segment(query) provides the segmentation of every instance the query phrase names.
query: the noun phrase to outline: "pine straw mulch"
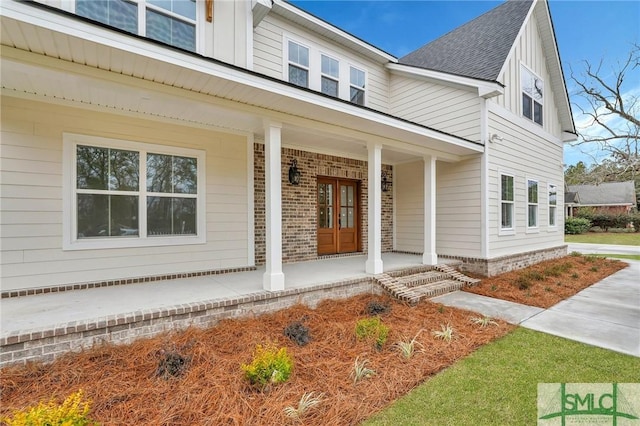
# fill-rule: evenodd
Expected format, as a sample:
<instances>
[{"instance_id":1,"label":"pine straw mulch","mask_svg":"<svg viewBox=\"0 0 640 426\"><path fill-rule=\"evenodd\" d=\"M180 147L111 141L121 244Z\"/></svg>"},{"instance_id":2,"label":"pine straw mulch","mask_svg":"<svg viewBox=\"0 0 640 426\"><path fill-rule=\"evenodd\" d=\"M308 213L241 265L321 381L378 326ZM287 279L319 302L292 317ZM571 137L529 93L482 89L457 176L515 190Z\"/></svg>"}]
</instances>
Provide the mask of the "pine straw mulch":
<instances>
[{"instance_id":1,"label":"pine straw mulch","mask_svg":"<svg viewBox=\"0 0 640 426\"><path fill-rule=\"evenodd\" d=\"M304 392L323 393L323 401L307 413L301 423L308 425L355 425L380 410L431 376L483 345L509 332L514 327L498 319L484 328L473 322L475 314L425 301L412 308L385 296L364 295L341 301L324 301L315 309L300 305L274 313L253 318L225 320L208 329L191 328L183 332L175 332L121 346L104 345L75 354L69 354L48 365L36 364L0 369L0 417L22 408L55 398L59 401L81 388L92 402L90 416L104 425L284 425L297 423L284 414L284 407L297 405ZM287 348L294 359L294 370L289 381L262 392L249 387L239 366L250 362L255 345L268 343ZM355 321L366 317L365 308L371 300L390 305L390 312L381 315L382 322L390 327L388 340L381 350L376 350L371 342L355 340ZM310 329L311 342L300 347L284 335L283 330L294 321L300 321ZM367 366L376 371L376 375L355 384L350 376L356 358L369 360ZM411 340L415 335L424 349L406 360L394 347L394 342ZM450 323L454 331L454 339L449 343L434 336L433 332ZM184 363L166 363L168 354L184 358Z\"/></svg>"},{"instance_id":2,"label":"pine straw mulch","mask_svg":"<svg viewBox=\"0 0 640 426\"><path fill-rule=\"evenodd\" d=\"M465 291L486 296L543 308L548 308L586 288L604 278L628 266L628 264L615 259L609 259L593 256L572 254L561 258L542 262L527 268L498 275L494 277L484 278L477 286L464 288Z\"/></svg>"}]
</instances>

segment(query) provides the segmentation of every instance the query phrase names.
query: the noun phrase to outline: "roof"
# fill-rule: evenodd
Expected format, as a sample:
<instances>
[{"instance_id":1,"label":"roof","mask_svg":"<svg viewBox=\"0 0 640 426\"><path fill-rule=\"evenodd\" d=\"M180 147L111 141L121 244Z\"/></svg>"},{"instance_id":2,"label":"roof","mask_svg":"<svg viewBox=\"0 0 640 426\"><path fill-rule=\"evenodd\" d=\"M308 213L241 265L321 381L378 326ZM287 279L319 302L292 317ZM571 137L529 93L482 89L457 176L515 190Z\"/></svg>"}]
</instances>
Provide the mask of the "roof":
<instances>
[{"instance_id":1,"label":"roof","mask_svg":"<svg viewBox=\"0 0 640 426\"><path fill-rule=\"evenodd\" d=\"M579 204L580 200L577 192L565 192L565 204Z\"/></svg>"},{"instance_id":2,"label":"roof","mask_svg":"<svg viewBox=\"0 0 640 426\"><path fill-rule=\"evenodd\" d=\"M533 4L533 0L509 0L475 19L459 27L399 59L398 63L416 67L485 80L496 81L504 64Z\"/></svg>"},{"instance_id":3,"label":"roof","mask_svg":"<svg viewBox=\"0 0 640 426\"><path fill-rule=\"evenodd\" d=\"M568 191L579 193L580 205L591 205L595 206L610 205L636 205L636 194L634 181L628 181L626 182L608 182L597 185L568 185Z\"/></svg>"}]
</instances>

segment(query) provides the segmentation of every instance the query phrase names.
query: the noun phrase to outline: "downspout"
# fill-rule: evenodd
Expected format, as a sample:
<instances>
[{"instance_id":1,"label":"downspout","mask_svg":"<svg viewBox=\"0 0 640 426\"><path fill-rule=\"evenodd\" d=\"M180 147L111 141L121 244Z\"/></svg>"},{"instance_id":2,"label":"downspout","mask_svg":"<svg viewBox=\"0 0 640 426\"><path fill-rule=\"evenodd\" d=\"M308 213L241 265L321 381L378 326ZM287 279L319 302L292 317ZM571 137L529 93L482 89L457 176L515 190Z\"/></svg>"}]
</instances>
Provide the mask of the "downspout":
<instances>
[{"instance_id":1,"label":"downspout","mask_svg":"<svg viewBox=\"0 0 640 426\"><path fill-rule=\"evenodd\" d=\"M489 164L489 147L488 140L489 131L488 120L487 99L480 95L480 140L484 147L484 152L481 158L481 232L481 259L489 259L489 243L488 239L489 231L489 215L488 211L489 207L489 190L488 186Z\"/></svg>"}]
</instances>

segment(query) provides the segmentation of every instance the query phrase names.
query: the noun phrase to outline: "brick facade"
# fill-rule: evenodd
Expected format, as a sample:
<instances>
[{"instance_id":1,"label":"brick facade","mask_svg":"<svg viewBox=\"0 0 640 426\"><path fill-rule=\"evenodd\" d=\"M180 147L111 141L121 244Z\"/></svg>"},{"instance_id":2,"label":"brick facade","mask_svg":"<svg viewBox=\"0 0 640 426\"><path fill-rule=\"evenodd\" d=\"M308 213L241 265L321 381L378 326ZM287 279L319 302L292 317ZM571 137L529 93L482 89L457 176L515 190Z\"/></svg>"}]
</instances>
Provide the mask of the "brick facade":
<instances>
[{"instance_id":1,"label":"brick facade","mask_svg":"<svg viewBox=\"0 0 640 426\"><path fill-rule=\"evenodd\" d=\"M359 200L360 226L360 241L362 252L367 253L368 207L368 174L366 161L357 160L284 148L282 152L281 169L282 188L283 262L294 262L317 259L317 176L349 179L359 182L361 196ZM256 265L264 264L266 240L265 231L265 163L264 144L255 143L254 148L255 227L255 247ZM393 202L392 191L382 193L382 252L388 252L393 250ZM292 159L297 160L297 166L301 173L301 180L298 186L291 185L288 181L288 172ZM391 166L383 165L382 169L387 175L389 179L393 179Z\"/></svg>"}]
</instances>

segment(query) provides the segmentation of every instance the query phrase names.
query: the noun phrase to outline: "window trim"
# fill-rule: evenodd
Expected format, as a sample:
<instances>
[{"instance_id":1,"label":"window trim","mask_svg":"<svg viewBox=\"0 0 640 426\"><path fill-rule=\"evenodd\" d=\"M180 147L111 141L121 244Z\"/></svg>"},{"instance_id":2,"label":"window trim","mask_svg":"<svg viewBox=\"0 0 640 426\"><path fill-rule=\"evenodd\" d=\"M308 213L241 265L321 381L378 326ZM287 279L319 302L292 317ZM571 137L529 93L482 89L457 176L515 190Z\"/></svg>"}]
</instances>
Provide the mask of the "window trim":
<instances>
[{"instance_id":1,"label":"window trim","mask_svg":"<svg viewBox=\"0 0 640 426\"><path fill-rule=\"evenodd\" d=\"M526 197L526 216L525 214L526 226L527 232L531 233L534 232L538 232L539 228L540 220L540 184L539 180L531 178L527 178L525 181ZM536 184L537 194L537 201L534 203L530 201L529 196L529 183L532 182ZM535 225L529 225L529 206L535 206L536 215L535 220L536 218Z\"/></svg>"},{"instance_id":2,"label":"window trim","mask_svg":"<svg viewBox=\"0 0 640 426\"><path fill-rule=\"evenodd\" d=\"M352 64L349 64L349 92L348 101L356 105L361 105L363 106L367 104L367 92L366 88L367 84L367 72L366 70ZM351 80L351 70L353 69L362 72L364 75L364 85L361 87L354 85ZM363 103L361 104L351 101L351 89L354 88L363 92Z\"/></svg>"},{"instance_id":3,"label":"window trim","mask_svg":"<svg viewBox=\"0 0 640 426\"><path fill-rule=\"evenodd\" d=\"M286 64L285 77L286 81L299 87L310 88L312 79L311 76L311 70L312 64L311 55L311 51L310 47L304 44L297 41L291 39L287 39L286 44L287 48L285 54L286 52ZM306 66L297 62L292 62L289 58L289 47L291 43L295 44L300 47L307 49L307 53L308 65ZM290 66L293 66L307 72L307 86L302 86L297 84L291 81L290 74Z\"/></svg>"},{"instance_id":4,"label":"window trim","mask_svg":"<svg viewBox=\"0 0 640 426\"><path fill-rule=\"evenodd\" d=\"M499 235L515 235L516 231L515 205L516 193L515 195L516 187L516 181L515 174L509 173L510 172L499 171L498 176L498 211L499 209L498 218L498 223ZM511 201L502 199L502 176L512 177L513 200ZM505 202L511 205L511 210L512 220L511 227L502 227L502 207Z\"/></svg>"},{"instance_id":5,"label":"window trim","mask_svg":"<svg viewBox=\"0 0 640 426\"><path fill-rule=\"evenodd\" d=\"M340 65L341 61L334 57L323 52L320 52L320 90L323 94L322 87L322 78L326 78L333 81L337 83L337 95L335 96L325 93L326 95L338 98L340 98ZM333 76L329 74L324 73L322 70L322 61L323 57L336 61L338 65L338 77Z\"/></svg>"},{"instance_id":6,"label":"window trim","mask_svg":"<svg viewBox=\"0 0 640 426\"><path fill-rule=\"evenodd\" d=\"M544 127L545 120L544 119L544 114L545 110L544 105L545 91L545 81L540 76L522 63L520 65L520 80L519 84L520 94L520 115L525 119L539 126ZM524 113L524 95L530 96L524 92L523 81L524 74L523 69L529 73L535 78L541 81L543 86L543 90L541 102L539 102L532 97L531 98L531 117L527 117ZM540 105L541 109L541 113L540 120L542 122L535 121L535 105L536 103Z\"/></svg>"},{"instance_id":7,"label":"window trim","mask_svg":"<svg viewBox=\"0 0 640 426\"><path fill-rule=\"evenodd\" d=\"M63 133L63 250L108 249L199 244L206 244L206 155L205 151L188 148L181 148L172 146L115 139L70 133ZM195 157L197 161L197 176L198 182L196 200L197 217L196 221L197 235L146 236L146 215L139 214L139 236L123 238L103 238L77 239L77 199L76 180L77 170L76 151L78 145L83 145L171 155ZM143 211L142 204L147 195L146 184L146 164L141 160L139 190L139 212Z\"/></svg>"},{"instance_id":8,"label":"window trim","mask_svg":"<svg viewBox=\"0 0 640 426\"><path fill-rule=\"evenodd\" d=\"M547 201L548 199L548 217L547 222L549 230L557 231L558 227L558 186L549 182L548 187L548 193L547 191L548 196ZM555 204L551 204L552 187L555 194ZM552 206L555 209L552 216L551 210ZM554 222L555 223L551 224L551 219L553 217Z\"/></svg>"}]
</instances>

